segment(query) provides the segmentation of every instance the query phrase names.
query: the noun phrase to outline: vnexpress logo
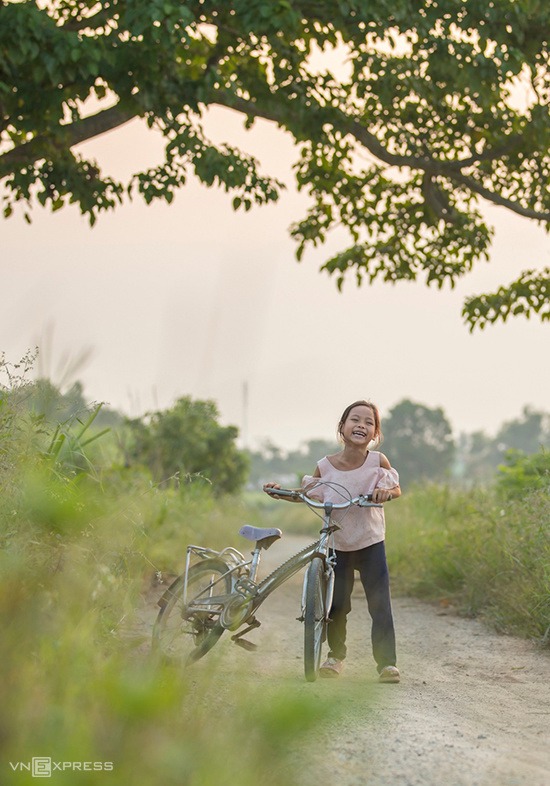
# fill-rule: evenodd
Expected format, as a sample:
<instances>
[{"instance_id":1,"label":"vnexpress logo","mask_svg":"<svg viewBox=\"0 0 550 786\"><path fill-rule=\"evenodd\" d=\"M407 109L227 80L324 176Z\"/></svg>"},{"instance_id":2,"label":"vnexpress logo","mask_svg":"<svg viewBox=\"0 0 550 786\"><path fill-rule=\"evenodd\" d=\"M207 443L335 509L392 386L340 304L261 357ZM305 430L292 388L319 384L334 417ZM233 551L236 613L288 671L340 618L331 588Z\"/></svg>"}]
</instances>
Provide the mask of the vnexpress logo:
<instances>
[{"instance_id":1,"label":"vnexpress logo","mask_svg":"<svg viewBox=\"0 0 550 786\"><path fill-rule=\"evenodd\" d=\"M30 772L34 778L46 778L51 777L53 773L81 771L79 772L111 772L114 768L113 762L83 761L79 762L73 761L55 761L50 757L32 757L31 761L27 762L9 762L11 769L16 772Z\"/></svg>"}]
</instances>

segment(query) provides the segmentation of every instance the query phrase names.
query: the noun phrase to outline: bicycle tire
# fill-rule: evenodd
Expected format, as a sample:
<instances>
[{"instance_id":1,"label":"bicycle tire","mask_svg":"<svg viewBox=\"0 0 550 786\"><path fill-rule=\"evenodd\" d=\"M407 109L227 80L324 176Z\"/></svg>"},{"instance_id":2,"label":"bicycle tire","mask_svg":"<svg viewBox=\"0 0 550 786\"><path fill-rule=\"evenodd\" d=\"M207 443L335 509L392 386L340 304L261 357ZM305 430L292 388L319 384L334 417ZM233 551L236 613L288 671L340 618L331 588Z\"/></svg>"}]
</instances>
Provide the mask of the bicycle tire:
<instances>
[{"instance_id":1,"label":"bicycle tire","mask_svg":"<svg viewBox=\"0 0 550 786\"><path fill-rule=\"evenodd\" d=\"M167 659L188 665L202 658L217 642L225 630L217 621L217 616L205 613L188 615L183 601L184 583L184 576L180 575L169 587L159 602L161 607L153 629L153 649ZM221 560L214 558L195 564L189 568L187 583L187 596L192 598L204 593L212 582L221 578L230 568ZM231 579L229 574L216 585L215 594L229 593L231 589Z\"/></svg>"},{"instance_id":2,"label":"bicycle tire","mask_svg":"<svg viewBox=\"0 0 550 786\"><path fill-rule=\"evenodd\" d=\"M322 645L326 637L326 609L325 605L327 584L324 563L321 558L317 557L312 560L307 572L307 582L305 594L304 625L304 668L306 680L312 682L316 680L319 672L321 657Z\"/></svg>"}]
</instances>

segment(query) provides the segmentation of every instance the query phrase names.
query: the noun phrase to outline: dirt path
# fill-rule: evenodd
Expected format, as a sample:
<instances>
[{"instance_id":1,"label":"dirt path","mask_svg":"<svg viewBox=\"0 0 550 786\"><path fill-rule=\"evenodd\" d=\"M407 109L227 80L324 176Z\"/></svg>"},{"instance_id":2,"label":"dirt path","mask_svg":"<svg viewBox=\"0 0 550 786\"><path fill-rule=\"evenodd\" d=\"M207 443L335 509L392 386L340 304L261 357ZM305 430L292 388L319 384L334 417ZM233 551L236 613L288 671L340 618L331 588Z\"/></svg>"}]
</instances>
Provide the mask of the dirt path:
<instances>
[{"instance_id":1,"label":"dirt path","mask_svg":"<svg viewBox=\"0 0 550 786\"><path fill-rule=\"evenodd\" d=\"M302 666L302 626L294 620L299 611L301 576L296 577L267 600L259 614L263 626L250 636L261 648L255 653L245 652L222 638L225 676L247 664L247 679L257 684L277 677L297 690L332 697L346 708L337 719L315 733L326 754L322 764L308 760L308 755L297 749L296 763L303 771L303 786L323 782L346 786L550 786L550 656L529 642L492 633L477 621L463 619L449 612L412 599L394 599L394 609L402 683L398 685L378 685L368 640L369 620L364 599L358 590L354 593L353 610L349 619L348 657L345 671L339 679L305 683ZM302 539L287 537L268 550L261 574L301 547Z\"/></svg>"}]
</instances>

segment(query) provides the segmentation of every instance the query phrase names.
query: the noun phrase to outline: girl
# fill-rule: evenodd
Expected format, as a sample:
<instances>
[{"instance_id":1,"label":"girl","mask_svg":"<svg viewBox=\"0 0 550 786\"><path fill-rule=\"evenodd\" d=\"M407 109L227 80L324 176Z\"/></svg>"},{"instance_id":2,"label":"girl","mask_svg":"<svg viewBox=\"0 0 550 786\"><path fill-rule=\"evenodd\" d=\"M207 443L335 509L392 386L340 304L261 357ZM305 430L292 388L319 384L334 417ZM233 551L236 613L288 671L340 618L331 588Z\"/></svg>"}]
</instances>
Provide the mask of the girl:
<instances>
[{"instance_id":1,"label":"girl","mask_svg":"<svg viewBox=\"0 0 550 786\"><path fill-rule=\"evenodd\" d=\"M329 649L328 658L321 667L320 674L326 677L336 677L341 673L346 655L346 621L350 610L355 569L359 574L364 589L372 622L371 641L380 682L399 683L400 675L396 665L395 638L390 595L389 578L384 546L385 528L383 508L362 508L354 506L346 510L335 511L332 518L341 528L334 533L336 557L334 594L327 633ZM327 501L342 502L342 494L329 485L316 486L321 480L345 487L351 497L372 494L373 501L382 503L401 495L398 474L384 454L368 449L371 443L379 444L382 437L379 412L376 406L370 402L362 400L353 403L344 410L338 425L338 435L343 445L342 451L319 460L313 475L306 475L302 482L302 489L316 488L312 495ZM277 483L266 483L264 489L281 488Z\"/></svg>"}]
</instances>

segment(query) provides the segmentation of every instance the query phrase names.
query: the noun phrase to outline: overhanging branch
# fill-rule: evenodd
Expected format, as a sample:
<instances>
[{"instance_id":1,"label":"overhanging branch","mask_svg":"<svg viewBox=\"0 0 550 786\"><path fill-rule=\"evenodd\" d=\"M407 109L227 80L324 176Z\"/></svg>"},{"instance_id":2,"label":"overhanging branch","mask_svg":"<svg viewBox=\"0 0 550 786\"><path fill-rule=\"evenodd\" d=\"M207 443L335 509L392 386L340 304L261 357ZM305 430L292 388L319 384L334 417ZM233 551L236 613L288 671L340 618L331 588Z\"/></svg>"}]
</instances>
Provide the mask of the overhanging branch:
<instances>
[{"instance_id":1,"label":"overhanging branch","mask_svg":"<svg viewBox=\"0 0 550 786\"><path fill-rule=\"evenodd\" d=\"M57 135L44 135L38 136L28 142L13 148L0 156L0 178L6 177L20 167L31 164L44 157L53 149L66 150L78 144L98 136L122 125L137 116L136 108L123 108L119 104L70 124L60 126Z\"/></svg>"},{"instance_id":2,"label":"overhanging branch","mask_svg":"<svg viewBox=\"0 0 550 786\"><path fill-rule=\"evenodd\" d=\"M543 212L524 207L513 201L506 198L501 195L490 190L483 186L470 176L457 172L453 177L454 181L460 183L487 200L498 206L503 206L519 215L532 219L548 223L550 223L550 212Z\"/></svg>"},{"instance_id":3,"label":"overhanging branch","mask_svg":"<svg viewBox=\"0 0 550 786\"><path fill-rule=\"evenodd\" d=\"M398 155L390 153L375 136L357 122L342 114L342 126L365 148L376 158L389 166L411 169L424 172L431 177L439 176L464 186L480 196L498 206L503 206L521 216L544 222L550 222L550 213L530 209L483 186L470 175L464 174L463 170L474 166L477 162L486 161L493 157L495 158L511 150L518 140L510 140L506 145L492 151L486 151L477 157L471 157L462 161L441 161L428 156ZM233 95L219 91L215 95L215 103L243 113L275 122L286 127L285 112L277 112ZM290 106L288 112L292 111Z\"/></svg>"}]
</instances>

